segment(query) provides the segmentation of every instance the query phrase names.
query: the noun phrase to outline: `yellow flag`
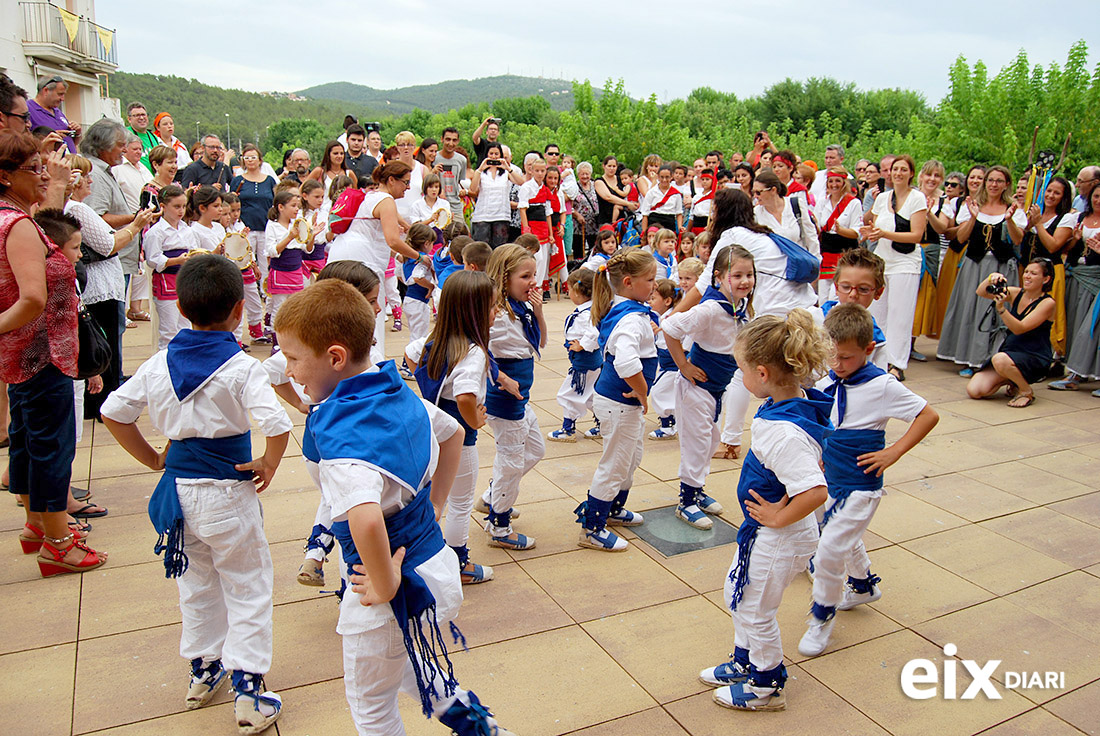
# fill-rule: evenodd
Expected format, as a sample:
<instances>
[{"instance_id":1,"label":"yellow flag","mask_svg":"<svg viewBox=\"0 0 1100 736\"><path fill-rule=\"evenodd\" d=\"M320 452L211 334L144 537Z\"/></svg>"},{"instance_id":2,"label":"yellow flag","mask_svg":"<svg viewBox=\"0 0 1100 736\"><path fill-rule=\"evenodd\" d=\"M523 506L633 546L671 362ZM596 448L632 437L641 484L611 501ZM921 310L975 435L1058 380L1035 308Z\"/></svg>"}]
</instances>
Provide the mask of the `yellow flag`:
<instances>
[{"instance_id":1,"label":"yellow flag","mask_svg":"<svg viewBox=\"0 0 1100 736\"><path fill-rule=\"evenodd\" d=\"M73 43L77 34L79 26L79 16L63 8L57 8L71 44Z\"/></svg>"},{"instance_id":2,"label":"yellow flag","mask_svg":"<svg viewBox=\"0 0 1100 736\"><path fill-rule=\"evenodd\" d=\"M105 56L110 56L111 49L113 41L113 31L99 27L97 27L97 33L105 51Z\"/></svg>"}]
</instances>

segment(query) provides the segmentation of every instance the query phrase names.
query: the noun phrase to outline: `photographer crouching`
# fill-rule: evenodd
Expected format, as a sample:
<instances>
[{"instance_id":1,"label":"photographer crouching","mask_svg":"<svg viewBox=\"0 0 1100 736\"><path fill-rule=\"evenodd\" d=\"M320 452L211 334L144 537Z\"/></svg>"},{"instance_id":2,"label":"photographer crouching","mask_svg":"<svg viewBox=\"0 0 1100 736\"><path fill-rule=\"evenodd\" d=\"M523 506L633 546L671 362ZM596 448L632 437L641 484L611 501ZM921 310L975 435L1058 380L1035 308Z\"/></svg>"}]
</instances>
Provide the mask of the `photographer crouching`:
<instances>
[{"instance_id":1,"label":"photographer crouching","mask_svg":"<svg viewBox=\"0 0 1100 736\"><path fill-rule=\"evenodd\" d=\"M1046 377L1053 359L1050 336L1055 303L1048 293L1051 289L1054 275L1052 262L1044 257L1030 260L1023 273L1022 287L1007 286L1005 277L999 273L992 273L977 286L976 295L994 301L997 313L1009 331L999 350L969 381L967 391L970 398L979 399L994 395L1002 385L1007 385L1006 393L1010 398L1008 407L1023 408L1033 403L1036 398L1030 384Z\"/></svg>"}]
</instances>

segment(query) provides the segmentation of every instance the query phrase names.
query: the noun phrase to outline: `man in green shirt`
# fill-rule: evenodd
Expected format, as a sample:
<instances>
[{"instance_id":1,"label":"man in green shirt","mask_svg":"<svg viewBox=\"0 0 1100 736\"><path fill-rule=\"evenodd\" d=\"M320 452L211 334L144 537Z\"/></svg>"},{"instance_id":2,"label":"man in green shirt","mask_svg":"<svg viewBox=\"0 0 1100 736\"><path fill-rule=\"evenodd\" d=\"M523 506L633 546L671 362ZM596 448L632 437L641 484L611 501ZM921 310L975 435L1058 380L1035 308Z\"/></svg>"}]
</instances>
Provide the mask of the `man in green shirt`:
<instances>
[{"instance_id":1,"label":"man in green shirt","mask_svg":"<svg viewBox=\"0 0 1100 736\"><path fill-rule=\"evenodd\" d=\"M148 153L154 147L162 144L160 140L153 132L148 129L149 117L146 109L141 103L135 102L127 107L128 129L141 141L143 153L140 162L154 174L152 167L148 159Z\"/></svg>"}]
</instances>

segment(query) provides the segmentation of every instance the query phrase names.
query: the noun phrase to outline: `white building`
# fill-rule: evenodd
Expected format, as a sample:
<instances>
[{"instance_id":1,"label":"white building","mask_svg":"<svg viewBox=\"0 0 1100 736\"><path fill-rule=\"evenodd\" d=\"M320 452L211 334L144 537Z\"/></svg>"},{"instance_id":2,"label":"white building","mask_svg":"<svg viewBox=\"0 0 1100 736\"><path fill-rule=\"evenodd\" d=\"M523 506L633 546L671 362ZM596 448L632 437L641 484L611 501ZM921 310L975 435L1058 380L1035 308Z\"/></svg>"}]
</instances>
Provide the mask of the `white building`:
<instances>
[{"instance_id":1,"label":"white building","mask_svg":"<svg viewBox=\"0 0 1100 736\"><path fill-rule=\"evenodd\" d=\"M27 91L29 99L37 93L37 78L59 75L67 82L68 88L63 110L67 118L86 127L102 117L120 118L119 100L107 96L107 75L118 69L117 37L114 29L95 24L95 0L0 0L0 69Z\"/></svg>"}]
</instances>

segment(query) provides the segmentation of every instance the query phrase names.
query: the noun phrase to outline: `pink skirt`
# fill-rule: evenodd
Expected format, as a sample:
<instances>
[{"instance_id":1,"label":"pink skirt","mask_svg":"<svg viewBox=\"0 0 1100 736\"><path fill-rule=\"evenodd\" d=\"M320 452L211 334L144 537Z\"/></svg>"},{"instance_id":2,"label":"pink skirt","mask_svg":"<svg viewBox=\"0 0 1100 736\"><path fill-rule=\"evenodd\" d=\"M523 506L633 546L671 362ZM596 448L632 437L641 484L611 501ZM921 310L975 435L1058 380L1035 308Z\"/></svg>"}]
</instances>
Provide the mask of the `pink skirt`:
<instances>
[{"instance_id":1,"label":"pink skirt","mask_svg":"<svg viewBox=\"0 0 1100 736\"><path fill-rule=\"evenodd\" d=\"M327 257L317 260L303 259L302 264L302 270L304 277L308 279L311 275L319 273L327 264Z\"/></svg>"},{"instance_id":2,"label":"pink skirt","mask_svg":"<svg viewBox=\"0 0 1100 736\"><path fill-rule=\"evenodd\" d=\"M177 301L176 282L177 274L172 274L157 272L152 273L152 292L155 299L162 301Z\"/></svg>"},{"instance_id":3,"label":"pink skirt","mask_svg":"<svg viewBox=\"0 0 1100 736\"><path fill-rule=\"evenodd\" d=\"M254 267L251 267L241 270L241 273L244 284L253 284L257 283L257 278Z\"/></svg>"},{"instance_id":4,"label":"pink skirt","mask_svg":"<svg viewBox=\"0 0 1100 736\"><path fill-rule=\"evenodd\" d=\"M302 290L305 285L305 278L304 269L300 269L295 271L282 271L271 269L268 274L267 285L267 290L269 294L293 294Z\"/></svg>"}]
</instances>

